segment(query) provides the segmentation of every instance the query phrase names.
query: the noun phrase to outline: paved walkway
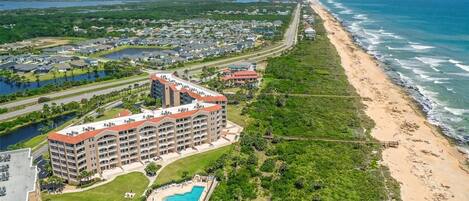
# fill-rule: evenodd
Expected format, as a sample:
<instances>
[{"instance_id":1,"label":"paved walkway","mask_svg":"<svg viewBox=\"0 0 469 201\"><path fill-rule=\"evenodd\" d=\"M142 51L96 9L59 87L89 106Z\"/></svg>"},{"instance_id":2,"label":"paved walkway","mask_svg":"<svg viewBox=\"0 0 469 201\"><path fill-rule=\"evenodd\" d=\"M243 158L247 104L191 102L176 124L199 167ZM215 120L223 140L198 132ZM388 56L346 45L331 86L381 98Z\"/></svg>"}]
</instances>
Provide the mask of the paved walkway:
<instances>
[{"instance_id":1,"label":"paved walkway","mask_svg":"<svg viewBox=\"0 0 469 201\"><path fill-rule=\"evenodd\" d=\"M280 93L261 93L261 95L269 95L278 96L280 95L285 96L302 97L316 97L333 98L361 98L360 96L342 95L337 95L319 94L298 94Z\"/></svg>"},{"instance_id":2,"label":"paved walkway","mask_svg":"<svg viewBox=\"0 0 469 201\"><path fill-rule=\"evenodd\" d=\"M159 174L164 168L166 166L177 160L190 156L201 153L216 149L233 144L239 140L239 136L243 129L243 128L237 125L232 122L228 121L227 128L222 131L226 133L225 137L219 139L211 144L205 144L194 147L197 149L189 149L182 151L179 153L172 153L161 156L161 159L153 162L162 166L157 172L155 176L151 177L147 176L150 182L148 186L151 186L154 182ZM69 193L80 192L88 190L108 183L112 181L117 177L121 175L127 174L131 172L141 172L145 174L145 171L144 171L146 164L140 163L134 163L125 165L120 168L116 168L109 170L104 171L100 177L106 180L97 184L84 188L71 188L68 185L61 193ZM145 161L145 163L151 162L150 159L149 161ZM95 175L95 177L99 177L99 175Z\"/></svg>"}]
</instances>

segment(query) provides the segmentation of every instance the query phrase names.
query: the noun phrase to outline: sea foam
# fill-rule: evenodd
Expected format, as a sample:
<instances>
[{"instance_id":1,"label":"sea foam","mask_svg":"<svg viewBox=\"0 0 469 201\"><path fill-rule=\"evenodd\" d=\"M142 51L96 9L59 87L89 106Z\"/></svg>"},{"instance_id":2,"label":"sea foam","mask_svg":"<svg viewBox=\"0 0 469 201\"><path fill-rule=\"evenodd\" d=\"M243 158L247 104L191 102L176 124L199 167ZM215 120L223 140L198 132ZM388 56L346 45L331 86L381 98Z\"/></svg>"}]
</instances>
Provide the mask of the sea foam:
<instances>
[{"instance_id":1,"label":"sea foam","mask_svg":"<svg viewBox=\"0 0 469 201\"><path fill-rule=\"evenodd\" d=\"M454 65L456 66L463 70L467 72L469 72L469 65L465 65L458 63Z\"/></svg>"},{"instance_id":2,"label":"sea foam","mask_svg":"<svg viewBox=\"0 0 469 201\"><path fill-rule=\"evenodd\" d=\"M454 115L459 116L460 116L464 114L469 113L469 110L467 109L453 108L449 107L445 107L443 108Z\"/></svg>"},{"instance_id":3,"label":"sea foam","mask_svg":"<svg viewBox=\"0 0 469 201\"><path fill-rule=\"evenodd\" d=\"M415 45L411 45L409 46L417 50L424 50L436 48L432 46L420 45L419 45L413 44Z\"/></svg>"},{"instance_id":4,"label":"sea foam","mask_svg":"<svg viewBox=\"0 0 469 201\"><path fill-rule=\"evenodd\" d=\"M445 60L436 58L428 57L415 57L415 59L419 60L419 61L432 67L437 67L441 65L441 63L443 63L447 61Z\"/></svg>"}]
</instances>

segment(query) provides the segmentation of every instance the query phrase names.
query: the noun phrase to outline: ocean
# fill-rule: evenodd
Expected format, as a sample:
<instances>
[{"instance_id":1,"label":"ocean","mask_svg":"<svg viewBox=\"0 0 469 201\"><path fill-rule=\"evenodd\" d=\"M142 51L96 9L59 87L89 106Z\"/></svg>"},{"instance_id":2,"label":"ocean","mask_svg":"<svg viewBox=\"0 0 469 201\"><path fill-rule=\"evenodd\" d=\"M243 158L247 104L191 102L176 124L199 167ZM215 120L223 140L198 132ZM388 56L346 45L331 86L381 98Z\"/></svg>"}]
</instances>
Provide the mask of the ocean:
<instances>
[{"instance_id":1,"label":"ocean","mask_svg":"<svg viewBox=\"0 0 469 201\"><path fill-rule=\"evenodd\" d=\"M407 89L412 96L422 107L430 122L441 127L444 133L462 143L468 144L469 140L469 0L333 0L321 0L322 4L352 33L356 42L369 53L382 62L386 71L395 82Z\"/></svg>"}]
</instances>

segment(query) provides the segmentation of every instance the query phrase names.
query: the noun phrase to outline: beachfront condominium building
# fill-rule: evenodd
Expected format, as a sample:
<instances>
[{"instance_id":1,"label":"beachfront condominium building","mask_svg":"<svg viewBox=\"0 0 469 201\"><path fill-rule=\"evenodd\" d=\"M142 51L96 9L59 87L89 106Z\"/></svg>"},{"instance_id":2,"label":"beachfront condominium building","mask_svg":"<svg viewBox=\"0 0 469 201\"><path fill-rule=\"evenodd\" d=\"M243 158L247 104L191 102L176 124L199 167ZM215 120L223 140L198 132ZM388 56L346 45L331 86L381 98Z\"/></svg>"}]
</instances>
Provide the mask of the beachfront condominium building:
<instances>
[{"instance_id":1,"label":"beachfront condominium building","mask_svg":"<svg viewBox=\"0 0 469 201\"><path fill-rule=\"evenodd\" d=\"M54 175L60 176L70 183L78 183L80 172L87 171L93 173L101 173L106 170L138 162L143 163L165 154L177 152L220 139L222 130L226 123L226 116L225 105L216 104L220 102L226 103L226 98L218 93L201 95L204 99L197 98L192 101L180 101L176 104L168 105L164 108L157 110L145 110L141 113L107 120L74 126L49 134L48 138L51 161ZM157 76L161 78L161 74L152 76L152 80ZM165 94L161 100L168 100ZM222 96L216 97L208 98L212 95ZM195 86L199 89L203 87Z\"/></svg>"},{"instance_id":2,"label":"beachfront condominium building","mask_svg":"<svg viewBox=\"0 0 469 201\"><path fill-rule=\"evenodd\" d=\"M227 100L225 96L217 92L208 89L193 83L180 78L170 73L158 73L151 76L152 83L151 86L151 97L158 98L162 99L162 104L163 108L167 108L191 103L196 102L200 102L211 103L219 105L222 107L222 126L225 127L226 125L226 110Z\"/></svg>"}]
</instances>

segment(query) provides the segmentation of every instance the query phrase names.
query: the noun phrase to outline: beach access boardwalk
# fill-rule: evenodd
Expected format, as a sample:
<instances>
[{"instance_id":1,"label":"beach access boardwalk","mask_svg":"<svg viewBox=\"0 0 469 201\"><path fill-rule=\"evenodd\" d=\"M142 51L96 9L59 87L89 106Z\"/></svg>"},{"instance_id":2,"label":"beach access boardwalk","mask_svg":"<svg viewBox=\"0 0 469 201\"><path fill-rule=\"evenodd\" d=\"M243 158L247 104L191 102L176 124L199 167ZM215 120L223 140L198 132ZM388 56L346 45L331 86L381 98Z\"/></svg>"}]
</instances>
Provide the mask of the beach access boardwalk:
<instances>
[{"instance_id":1,"label":"beach access boardwalk","mask_svg":"<svg viewBox=\"0 0 469 201\"><path fill-rule=\"evenodd\" d=\"M391 147L395 148L399 146L399 142L397 141L378 141L358 140L340 140L336 139L316 138L299 137L283 136L264 136L265 139L272 140L276 138L283 140L290 141L312 141L333 142L342 143L363 144L378 144L386 148Z\"/></svg>"}]
</instances>

